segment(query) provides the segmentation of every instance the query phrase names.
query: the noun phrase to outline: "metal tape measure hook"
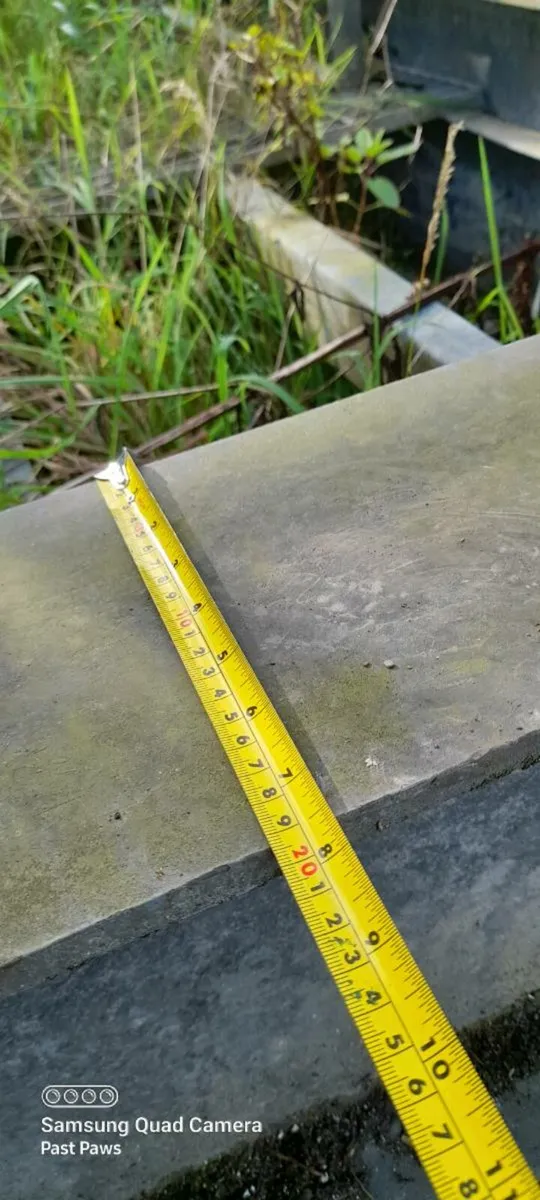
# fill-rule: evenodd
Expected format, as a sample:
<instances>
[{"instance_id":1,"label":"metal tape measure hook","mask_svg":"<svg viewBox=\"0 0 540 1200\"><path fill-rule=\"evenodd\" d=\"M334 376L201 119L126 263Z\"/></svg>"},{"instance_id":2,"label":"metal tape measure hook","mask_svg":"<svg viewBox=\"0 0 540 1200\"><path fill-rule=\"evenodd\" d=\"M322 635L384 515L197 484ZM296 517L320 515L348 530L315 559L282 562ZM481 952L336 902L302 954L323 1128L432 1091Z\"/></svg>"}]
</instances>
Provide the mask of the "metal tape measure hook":
<instances>
[{"instance_id":1,"label":"metal tape measure hook","mask_svg":"<svg viewBox=\"0 0 540 1200\"><path fill-rule=\"evenodd\" d=\"M128 451L124 448L117 459L110 461L103 470L95 474L93 478L109 483L117 491L125 490L129 483L129 478L126 465Z\"/></svg>"}]
</instances>

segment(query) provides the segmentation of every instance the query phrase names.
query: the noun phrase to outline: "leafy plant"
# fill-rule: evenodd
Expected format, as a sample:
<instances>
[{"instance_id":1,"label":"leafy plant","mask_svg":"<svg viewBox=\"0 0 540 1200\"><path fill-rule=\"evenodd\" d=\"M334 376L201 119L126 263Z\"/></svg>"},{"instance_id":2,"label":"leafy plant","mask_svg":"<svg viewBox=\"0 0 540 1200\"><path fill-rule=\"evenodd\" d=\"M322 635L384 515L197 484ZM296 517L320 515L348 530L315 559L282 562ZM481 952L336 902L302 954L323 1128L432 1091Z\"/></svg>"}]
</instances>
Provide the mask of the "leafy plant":
<instances>
[{"instance_id":1,"label":"leafy plant","mask_svg":"<svg viewBox=\"0 0 540 1200\"><path fill-rule=\"evenodd\" d=\"M352 139L345 138L340 141L337 156L337 171L339 177L356 177L360 184L360 198L357 208L353 232L359 233L370 195L375 200L374 206L397 210L401 203L399 190L391 179L380 173L380 169L389 163L399 159L412 157L417 151L419 144L419 138L397 145L382 130L372 133L367 127L361 127ZM321 149L325 159L332 159L337 153L332 145L323 144ZM349 193L343 193L340 187L340 199L350 199Z\"/></svg>"},{"instance_id":2,"label":"leafy plant","mask_svg":"<svg viewBox=\"0 0 540 1200\"><path fill-rule=\"evenodd\" d=\"M349 62L353 52L349 50L331 63L328 59L320 25L315 23L311 31L298 45L284 31L286 27L282 16L280 33L266 30L259 25L252 25L241 38L231 43L231 48L242 62L248 65L250 72L250 83L261 120L270 127L273 137L271 149L294 145L310 181L315 176L320 197L327 198L327 191L322 137L320 124L324 114L324 102Z\"/></svg>"},{"instance_id":3,"label":"leafy plant","mask_svg":"<svg viewBox=\"0 0 540 1200\"><path fill-rule=\"evenodd\" d=\"M418 149L419 137L398 145L381 130L373 132L362 126L353 137L344 137L337 146L327 143L324 134L325 102L351 59L353 51L347 51L330 64L320 26L316 22L308 35L298 45L298 26L295 43L282 15L279 34L254 25L230 47L251 70L251 84L261 118L270 126L273 136L272 149L292 144L299 153L301 165L302 198L317 206L323 219L330 216L337 225L337 201L350 201L349 193L343 191L343 180L353 176L359 180L360 190L353 232L358 233L370 198L374 207L400 209L399 189L380 169L397 159L410 158Z\"/></svg>"}]
</instances>

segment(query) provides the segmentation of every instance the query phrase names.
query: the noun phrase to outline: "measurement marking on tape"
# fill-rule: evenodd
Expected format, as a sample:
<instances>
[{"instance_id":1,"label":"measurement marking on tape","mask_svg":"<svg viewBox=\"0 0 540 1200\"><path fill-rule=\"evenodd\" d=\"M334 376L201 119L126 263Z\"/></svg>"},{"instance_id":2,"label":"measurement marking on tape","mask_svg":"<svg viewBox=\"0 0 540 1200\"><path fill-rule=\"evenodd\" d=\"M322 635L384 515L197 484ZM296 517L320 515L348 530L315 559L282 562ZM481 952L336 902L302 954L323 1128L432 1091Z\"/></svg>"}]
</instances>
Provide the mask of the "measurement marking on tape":
<instances>
[{"instance_id":1,"label":"measurement marking on tape","mask_svg":"<svg viewBox=\"0 0 540 1200\"><path fill-rule=\"evenodd\" d=\"M540 1187L531 1171L328 804L208 590L127 451L96 478L98 485L236 774L358 1030L440 1200L540 1200ZM471 1095L479 1102L471 1111Z\"/></svg>"}]
</instances>

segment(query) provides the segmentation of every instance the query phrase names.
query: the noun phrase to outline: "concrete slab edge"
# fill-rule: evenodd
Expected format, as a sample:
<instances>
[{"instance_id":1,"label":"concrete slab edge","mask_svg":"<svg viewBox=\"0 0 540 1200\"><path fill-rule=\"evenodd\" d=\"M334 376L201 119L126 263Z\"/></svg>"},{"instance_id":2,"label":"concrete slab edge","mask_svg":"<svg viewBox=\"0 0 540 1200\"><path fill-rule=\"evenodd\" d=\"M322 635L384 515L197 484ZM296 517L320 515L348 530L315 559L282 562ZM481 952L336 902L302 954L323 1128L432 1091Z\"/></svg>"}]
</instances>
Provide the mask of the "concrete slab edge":
<instances>
[{"instance_id":1,"label":"concrete slab edge","mask_svg":"<svg viewBox=\"0 0 540 1200\"><path fill-rule=\"evenodd\" d=\"M214 870L129 910L123 910L92 925L78 930L66 938L54 941L34 952L4 965L0 970L0 998L40 984L45 981L64 977L93 959L164 928L171 923L184 921L198 913L263 886L281 873L269 848ZM398 793L380 797L352 812L339 815L347 836L356 844L375 829L388 827L396 821L405 822L421 810L437 806L459 789L472 794L482 787L515 771L525 770L540 761L540 731L534 731L507 745L494 747L486 754L469 760Z\"/></svg>"}]
</instances>

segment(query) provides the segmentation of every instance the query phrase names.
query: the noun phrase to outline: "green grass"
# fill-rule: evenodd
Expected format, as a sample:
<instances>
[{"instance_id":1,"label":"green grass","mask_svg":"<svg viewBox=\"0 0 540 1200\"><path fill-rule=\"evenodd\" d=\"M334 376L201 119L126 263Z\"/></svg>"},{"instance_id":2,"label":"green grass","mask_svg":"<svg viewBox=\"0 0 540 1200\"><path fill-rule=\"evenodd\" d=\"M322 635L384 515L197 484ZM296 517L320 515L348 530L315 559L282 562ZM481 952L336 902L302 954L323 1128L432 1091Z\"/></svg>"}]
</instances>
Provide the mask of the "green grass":
<instances>
[{"instance_id":1,"label":"green grass","mask_svg":"<svg viewBox=\"0 0 540 1200\"><path fill-rule=\"evenodd\" d=\"M195 219L185 226L175 218L108 217L102 224L97 243L60 229L47 249L47 261L20 275L17 289L8 271L1 319L0 356L1 364L0 465L13 455L13 446L24 446L17 454L40 466L41 487L87 471L95 462L115 456L122 444L140 448L208 406L227 402L232 395L242 401L238 412L223 413L200 435L210 441L244 427L263 404L265 419L296 411L352 391L343 379L330 383L336 373L326 364L315 365L279 387L269 379L277 364L289 363L314 348L282 280L260 264L254 247L213 196L207 205L205 225L197 229L197 207L193 195L181 198L181 211ZM152 393L199 387L198 394L161 397ZM176 436L166 443L167 452L191 444ZM144 399L122 399L145 392Z\"/></svg>"},{"instance_id":2,"label":"green grass","mask_svg":"<svg viewBox=\"0 0 540 1200\"><path fill-rule=\"evenodd\" d=\"M271 380L273 371L314 349L285 281L262 264L247 234L232 218L224 198L223 149L215 129L220 100L210 81L216 54L210 5L189 36L175 25L169 8L125 0L4 1L0 23L0 196L14 218L0 223L0 507L70 480L116 454L123 443L150 456L225 436L253 422L271 419L342 396L353 390L328 364L315 365L281 386ZM191 183L163 182L163 164L201 143L208 149ZM165 436L190 418L232 397L239 400L239 409L222 413L195 433ZM10 481L13 461L32 465L31 484ZM227 99L230 112L245 107L245 97L232 90Z\"/></svg>"},{"instance_id":3,"label":"green grass","mask_svg":"<svg viewBox=\"0 0 540 1200\"><path fill-rule=\"evenodd\" d=\"M57 175L67 187L82 173L87 180L89 163L96 170L105 163L114 176L136 178L141 143L148 170L185 144L198 130L205 117L199 103L205 92L205 75L198 52L211 22L201 22L191 38L177 29L166 5L139 4L124 0L3 0L0 27L0 150L4 188L9 184L15 197L26 188L49 182Z\"/></svg>"},{"instance_id":4,"label":"green grass","mask_svg":"<svg viewBox=\"0 0 540 1200\"><path fill-rule=\"evenodd\" d=\"M504 279L494 197L488 160L484 139L479 136L478 142L481 179L489 236L491 259L493 267L494 286L482 299L476 309L476 318L489 310L497 314L500 340L503 344L524 338L524 331L507 290Z\"/></svg>"},{"instance_id":5,"label":"green grass","mask_svg":"<svg viewBox=\"0 0 540 1200\"><path fill-rule=\"evenodd\" d=\"M318 363L280 383L272 378L277 369L314 349L288 282L265 266L243 227L230 214L225 198L225 157L221 118L243 116L248 98L235 72L243 69L216 42L217 1L182 3L195 19L190 33L175 18L175 5L119 0L3 0L0 21L0 508L79 478L116 454L124 443L147 459L337 399L355 390L330 363ZM503 343L524 335L505 285L487 154L480 140L480 162L495 284L478 305L473 320L496 313ZM365 388L379 386L392 333L382 336L375 320L369 359L355 358ZM228 25L241 29L253 18L255 6L237 0L224 10ZM448 238L448 221L444 215L434 277L442 278ZM179 176L174 164L188 152L194 160L190 175ZM311 3L302 7L303 38L313 17ZM275 5L260 3L260 17ZM20 479L13 476L14 463L24 472Z\"/></svg>"}]
</instances>

